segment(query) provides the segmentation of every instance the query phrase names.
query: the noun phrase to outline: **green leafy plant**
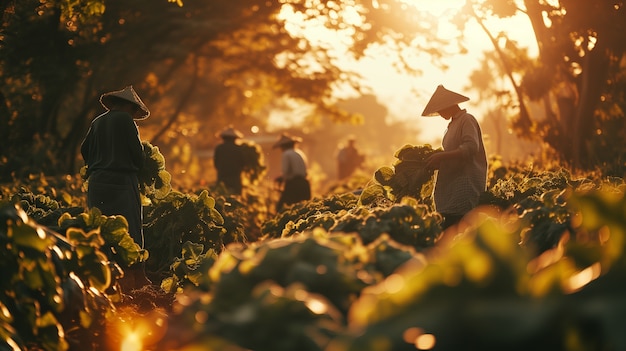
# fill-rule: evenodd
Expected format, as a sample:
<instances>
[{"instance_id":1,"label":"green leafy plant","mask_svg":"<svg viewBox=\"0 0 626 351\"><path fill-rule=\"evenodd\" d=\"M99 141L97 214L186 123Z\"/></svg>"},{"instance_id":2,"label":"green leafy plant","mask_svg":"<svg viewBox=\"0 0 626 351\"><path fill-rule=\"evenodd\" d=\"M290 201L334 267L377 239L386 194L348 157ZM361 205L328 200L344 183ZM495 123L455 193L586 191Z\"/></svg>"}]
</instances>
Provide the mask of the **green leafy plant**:
<instances>
[{"instance_id":1,"label":"green leafy plant","mask_svg":"<svg viewBox=\"0 0 626 351\"><path fill-rule=\"evenodd\" d=\"M423 191L427 190L427 185L432 179L435 170L426 169L425 166L427 158L434 153L441 151L440 149L433 149L429 144L419 146L405 145L393 155L397 159L391 167L387 166L382 167L377 170L374 175L374 181L369 184L363 191L359 199L360 203L366 205L375 203L386 200L394 202L399 202L405 197L411 197L415 199L427 198L429 196L422 196Z\"/></svg>"},{"instance_id":2,"label":"green leafy plant","mask_svg":"<svg viewBox=\"0 0 626 351\"><path fill-rule=\"evenodd\" d=\"M218 184L210 189L210 194L215 200L215 208L221 215L224 221L223 226L226 230L224 237L224 243L239 242L250 240L255 240L260 237L260 233L263 223L267 220L268 212L267 198L262 196L254 189L248 188L242 196L234 195L224 188L222 184Z\"/></svg>"},{"instance_id":3,"label":"green leafy plant","mask_svg":"<svg viewBox=\"0 0 626 351\"><path fill-rule=\"evenodd\" d=\"M297 232L302 231L316 227L321 227L327 230L331 228L335 223L336 218L346 213L346 211L356 207L358 199L357 195L349 193L331 195L323 198L315 198L311 200L297 203L280 212L275 216L267 220L263 225L261 229L262 236L277 237L289 236Z\"/></svg>"},{"instance_id":4,"label":"green leafy plant","mask_svg":"<svg viewBox=\"0 0 626 351\"><path fill-rule=\"evenodd\" d=\"M79 175L47 176L42 172L37 174L31 174L26 177L16 179L11 183L6 183L0 184L0 198L5 199L11 199L19 201L25 200L29 206L37 207L40 203L45 211L50 210L47 199L41 203L34 199L39 196L47 196L51 201L55 201L60 208L77 207L82 207L85 202L83 194L83 178ZM26 211L27 209L26 204L21 204Z\"/></svg>"},{"instance_id":5,"label":"green leafy plant","mask_svg":"<svg viewBox=\"0 0 626 351\"><path fill-rule=\"evenodd\" d=\"M313 231L302 233L286 238L255 242L248 245L234 244L229 246L218 256L201 254L202 248L190 243L185 244L186 253L172 266L173 278L164 281L164 286L170 288L177 282L178 293L190 298L182 309L170 319L177 325L171 334L166 336L165 344L175 341L185 344L191 330L208 335L219 335L243 347L256 350L322 350L331 337L345 329L345 314L354 299L358 297L362 289L381 281L416 254L410 247L397 244L387 237L382 237L369 245L363 245L357 234L329 233L319 228ZM198 313L206 317L200 322L193 316ZM199 269L206 274L197 274Z\"/></svg>"},{"instance_id":6,"label":"green leafy plant","mask_svg":"<svg viewBox=\"0 0 626 351\"><path fill-rule=\"evenodd\" d=\"M182 256L179 258L175 258L170 267L171 276L164 279L161 284L161 288L168 293L172 293L181 292L189 284L203 288L208 289L205 285L207 283L206 274L219 255L212 248L205 252L203 245L186 241L183 245L181 250Z\"/></svg>"},{"instance_id":7,"label":"green leafy plant","mask_svg":"<svg viewBox=\"0 0 626 351\"><path fill-rule=\"evenodd\" d=\"M440 241L440 219L429 205L430 177L419 178L420 170L409 162L381 178L386 184L373 180L360 196L348 190L298 203L267 219L255 199L202 191L187 194L171 191L162 198L152 197L144 212L149 268L158 267L163 291L176 297L162 342L154 343L154 350L212 347L225 350L401 350L414 350L424 340L435 341L436 349L576 350L621 348L626 342L619 330L623 321L626 236L624 182L621 178L574 177L566 170L499 166L490 173L488 192L480 207L467 218L471 224L464 232ZM30 230L19 221L26 217L23 211L0 226L0 241L9 253L0 259L0 267L11 275L0 297L0 339L12 348L63 350L78 344L95 349L102 344L101 322L105 313L117 313L120 320L134 316L111 310L104 288L113 281L112 248L103 234L113 229L96 224L98 216L86 212L88 220L68 226L65 217L76 221L81 215L64 215L62 236L36 224ZM27 203L48 213L50 200L32 194L23 196ZM405 146L400 161L426 158L427 150ZM51 195L50 186L40 187L30 181L28 189L40 189L59 205L55 211L66 211L68 202ZM75 306L60 303L59 283L64 292L80 303ZM1 194L19 193L18 183ZM250 235L260 222L262 235ZM110 224L122 232L119 219Z\"/></svg>"},{"instance_id":8,"label":"green leafy plant","mask_svg":"<svg viewBox=\"0 0 626 351\"><path fill-rule=\"evenodd\" d=\"M64 200L58 201L47 195L41 194L34 194L25 187L21 187L17 193L11 195L11 203L17 204L26 212L29 217L38 223L49 228L54 231L59 232L58 221L63 213L69 213L73 215L78 215L84 211L83 206L68 206L68 204L77 203L80 201L74 201L72 196L65 192ZM54 190L52 193L56 193Z\"/></svg>"},{"instance_id":9,"label":"green leafy plant","mask_svg":"<svg viewBox=\"0 0 626 351\"><path fill-rule=\"evenodd\" d=\"M105 317L115 309L104 290L109 286L111 273L107 258L100 248L101 240L96 233L86 234L78 230L71 230L67 238L36 224L19 206L4 204L0 207L0 245L4 248L0 260L0 267L4 275L0 285L0 348L15 350L65 350L72 349L95 350L95 345L103 343Z\"/></svg>"},{"instance_id":10,"label":"green leafy plant","mask_svg":"<svg viewBox=\"0 0 626 351\"><path fill-rule=\"evenodd\" d=\"M145 196L151 199L154 198L160 199L165 197L172 189L171 182L171 174L165 169L165 159L158 147L153 145L147 141L142 141L144 156L144 167L138 172L138 177L141 193Z\"/></svg>"},{"instance_id":11,"label":"green leafy plant","mask_svg":"<svg viewBox=\"0 0 626 351\"><path fill-rule=\"evenodd\" d=\"M514 165L510 167L500 166L493 173L494 177L490 178L490 185L487 192L481 199L481 204L490 205L505 211L509 211L517 215L525 224L525 229L521 232L520 244L527 247L538 255L547 250L555 247L559 242L564 234L572 232L571 221L572 214L568 206L568 200L574 192L598 187L599 181L584 177L574 179L569 171L561 167L553 170L541 171L530 169L525 169Z\"/></svg>"},{"instance_id":12,"label":"green leafy plant","mask_svg":"<svg viewBox=\"0 0 626 351\"><path fill-rule=\"evenodd\" d=\"M330 348L338 351L361 350L377 350L376 345L384 344L390 350L414 350L416 344L436 345L437 350L457 350L461 348L515 350L587 350L620 347L626 344L621 329L626 302L622 297L626 290L623 276L626 271L626 222L623 215L626 205L625 186L613 187L605 184L598 188L574 191L567 199L567 207L576 220L571 222L571 232L562 238L558 246L544 251L539 257L517 242L521 232L526 231L526 221L522 219L512 222L509 216L500 217L497 212L482 212L470 229L453 240L442 242L426 261L415 261L397 270L389 281L364 289L359 299L352 304L349 316L351 331L337 338ZM381 289L394 281L403 281L403 287L395 291ZM559 197L559 192L544 197L548 203Z\"/></svg>"},{"instance_id":13,"label":"green leafy plant","mask_svg":"<svg viewBox=\"0 0 626 351\"><path fill-rule=\"evenodd\" d=\"M61 233L68 233L68 235L76 235L82 231L82 235L84 235L91 240L103 240L102 246L108 248L107 253L107 257L123 267L128 267L138 262L146 261L148 257L148 251L142 248L133 240L128 231L128 223L123 216L106 216L101 214L100 210L96 208L92 208L86 212L82 213L75 217L68 213L64 213L59 219L59 225Z\"/></svg>"},{"instance_id":14,"label":"green leafy plant","mask_svg":"<svg viewBox=\"0 0 626 351\"><path fill-rule=\"evenodd\" d=\"M55 200L48 196L43 194L34 194L26 189L21 187L20 191L12 196L11 202L15 203L19 203L20 207L26 212L28 216L36 220L42 219L54 211L59 209L60 207L59 203Z\"/></svg>"},{"instance_id":15,"label":"green leafy plant","mask_svg":"<svg viewBox=\"0 0 626 351\"><path fill-rule=\"evenodd\" d=\"M159 279L164 279L163 273L168 273L169 268L175 258L180 256L183 244L188 241L197 244L201 244L206 251L211 249L220 252L226 243L246 239L227 236L227 231L224 227L224 218L216 208L216 201L214 197L210 196L207 190L203 190L199 195L191 194L185 194L175 191L170 192L166 197L155 202L146 208L144 233L145 237L146 248L151 254L146 263L146 270Z\"/></svg>"},{"instance_id":16,"label":"green leafy plant","mask_svg":"<svg viewBox=\"0 0 626 351\"><path fill-rule=\"evenodd\" d=\"M434 246L441 233L441 217L438 213L434 212L427 206L406 198L403 202L386 207L380 206L371 208L359 207L354 209L337 219L335 223L329 230L333 232L356 232L366 244L374 241L386 233L393 241L413 247L416 251L422 251Z\"/></svg>"},{"instance_id":17,"label":"green leafy plant","mask_svg":"<svg viewBox=\"0 0 626 351\"><path fill-rule=\"evenodd\" d=\"M267 170L262 149L259 145L251 141L244 140L239 144L242 151L244 160L243 177L249 185L257 184L259 180L263 178Z\"/></svg>"},{"instance_id":18,"label":"green leafy plant","mask_svg":"<svg viewBox=\"0 0 626 351\"><path fill-rule=\"evenodd\" d=\"M538 255L557 246L564 234L572 231L571 219L572 215L567 205L567 200L572 191L571 189L560 190L554 189L543 193L539 198L534 206L526 208L518 217L527 224L522 232L521 237L520 244L534 250L535 254Z\"/></svg>"},{"instance_id":19,"label":"green leafy plant","mask_svg":"<svg viewBox=\"0 0 626 351\"><path fill-rule=\"evenodd\" d=\"M273 219L266 222L262 229L262 233L271 237L287 237L298 233L317 228L322 228L331 232L338 232L357 233L364 243L368 244L374 241L382 235L387 234L395 241L402 244L409 245L420 251L433 246L441 233L441 216L416 200L407 197L401 203L373 204L369 206L359 205L357 195L350 193L346 193L298 203L280 213Z\"/></svg>"}]
</instances>

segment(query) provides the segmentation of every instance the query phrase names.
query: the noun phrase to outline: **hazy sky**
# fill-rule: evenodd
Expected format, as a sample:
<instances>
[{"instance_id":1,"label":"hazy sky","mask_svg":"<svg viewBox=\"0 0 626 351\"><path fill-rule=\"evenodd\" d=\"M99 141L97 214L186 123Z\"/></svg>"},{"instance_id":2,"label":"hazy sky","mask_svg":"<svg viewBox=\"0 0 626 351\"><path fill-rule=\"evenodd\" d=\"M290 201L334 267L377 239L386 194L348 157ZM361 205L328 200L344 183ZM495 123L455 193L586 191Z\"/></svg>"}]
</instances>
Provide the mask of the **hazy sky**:
<instances>
[{"instance_id":1,"label":"hazy sky","mask_svg":"<svg viewBox=\"0 0 626 351\"><path fill-rule=\"evenodd\" d=\"M365 79L364 84L371 87L378 100L387 107L392 118L416 125L423 132L416 136L416 142L437 145L443 134L448 122L439 117L421 117L421 113L438 84L442 84L449 89L470 97L470 102L461 105L481 120L482 112L471 105L475 100L471 91L465 91L464 86L469 84L469 75L478 65L484 51L493 49L486 35L475 22L471 22L466 27L465 36L470 41L466 41L467 54L446 58L446 62L450 68L444 72L433 65L426 54L417 65L423 72L421 76L414 77L401 74L395 71L383 50L371 50L372 57L365 58L358 62L351 61L348 54L338 56L345 57L345 61L338 62L340 66L358 71ZM340 48L349 39L339 34L330 32L319 22L304 22L296 15L286 10L283 14L288 21L293 20L292 25L287 28L293 31L303 31L311 41ZM439 36L444 38L454 35L455 27L451 24L447 25L448 18L447 14L461 6L465 0L406 0L407 3L414 3L421 10L425 10L440 19L439 27L440 31ZM506 31L512 39L516 40L523 46L534 45L534 36L527 17L520 16L502 21L491 20L488 25L494 34L502 30ZM269 118L274 119L276 124L283 124L285 113L278 111ZM294 122L298 122L293 113L289 113L289 118ZM301 114L306 114L306 108ZM531 55L534 49L530 48ZM341 52L346 49L337 49Z\"/></svg>"},{"instance_id":2,"label":"hazy sky","mask_svg":"<svg viewBox=\"0 0 626 351\"><path fill-rule=\"evenodd\" d=\"M473 108L472 103L475 99L472 91L465 91L463 87L469 85L469 76L473 70L479 67L479 60L485 50L492 50L492 46L487 36L479 27L477 23L473 22L467 26L465 34L469 41L465 43L469 51L466 55L460 55L447 58L446 61L450 67L447 71L442 71L435 67L425 58L420 66L424 73L418 77L412 77L398 74L383 58L373 59L360 63L361 69L378 96L380 101L387 105L391 115L411 123L416 123L423 132L418 136L421 142L430 143L440 140L444 132L448 122L439 117L421 117L421 113L438 84L442 84L449 89L470 97L470 101L461 106L475 115L478 120L482 119L481 112L478 108ZM520 16L504 21L495 21L490 23L496 33L504 28L512 38L524 46L530 46L530 54L536 54L534 36L527 17ZM437 9L442 12L446 10L444 4L451 4L463 2L458 0L442 0L437 2L429 0L413 0L420 3L428 2L438 4Z\"/></svg>"}]
</instances>

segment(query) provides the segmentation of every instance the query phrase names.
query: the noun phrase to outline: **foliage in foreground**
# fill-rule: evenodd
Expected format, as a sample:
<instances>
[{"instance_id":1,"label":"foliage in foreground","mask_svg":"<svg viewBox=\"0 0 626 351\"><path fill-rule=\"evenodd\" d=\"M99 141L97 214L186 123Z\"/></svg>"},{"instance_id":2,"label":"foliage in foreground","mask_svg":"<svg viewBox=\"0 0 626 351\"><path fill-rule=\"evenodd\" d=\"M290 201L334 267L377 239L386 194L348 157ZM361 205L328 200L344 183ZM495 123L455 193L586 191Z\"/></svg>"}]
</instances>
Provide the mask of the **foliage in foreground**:
<instances>
[{"instance_id":1,"label":"foliage in foreground","mask_svg":"<svg viewBox=\"0 0 626 351\"><path fill-rule=\"evenodd\" d=\"M0 263L4 277L1 281L0 308L0 348L13 350L42 349L46 350L93 349L94 345L103 344L103 328L106 316L115 310L106 291L113 282L112 269L106 255L101 249L104 244L97 231L87 232L77 229L68 230L67 235L63 237L36 224L18 207L4 203L0 208L0 244L3 248Z\"/></svg>"},{"instance_id":2,"label":"foliage in foreground","mask_svg":"<svg viewBox=\"0 0 626 351\"><path fill-rule=\"evenodd\" d=\"M194 283L186 285L181 291L184 301L169 321L176 325L163 344L174 349L183 345L198 347L213 335L230 340L233 344L257 350L398 350L432 349L441 350L475 349L540 350L578 350L621 349L626 346L626 338L621 331L626 310L626 286L622 278L626 271L626 222L622 216L626 208L625 187L603 184L598 188L576 190L567 200L567 210L576 221L571 222L571 232L565 231L557 246L544 251L541 255L519 244L519 240L528 229L526 221L493 207L481 208L474 212L472 223L462 234L441 239L432 250L419 255L406 247L400 254L410 253L399 267L383 274L371 265L373 248L365 249L358 236L338 233L332 234L322 229L253 244L249 247L230 247L204 267L209 272ZM385 238L376 243L384 246L394 241ZM206 318L197 320L198 312Z\"/></svg>"},{"instance_id":3,"label":"foliage in foreground","mask_svg":"<svg viewBox=\"0 0 626 351\"><path fill-rule=\"evenodd\" d=\"M159 314L160 331L153 330L150 345L159 351L213 347L223 350L392 350L481 348L556 350L622 349L626 343L618 331L624 320L624 287L620 278L625 272L624 242L626 202L623 179L575 178L565 170L544 171L504 168L492 169L487 195L459 235L442 235L437 214L431 210L427 197L397 196L393 186L377 194L375 201L364 203L362 194L347 192L296 204L265 222L261 237L252 241L245 240L248 229L235 224L242 211L257 211L259 207L238 204L246 199L200 191L198 195L172 192L161 198L153 197L146 209L146 231L152 242L150 258L158 258L159 265L169 267L169 274L160 284L164 292L177 295L169 315ZM30 331L42 321L30 318L27 325L5 318L2 339L23 349L38 347L48 350L73 348L77 339L89 341L94 349L101 344L104 315L114 313L119 319L134 318L118 309L103 308L88 325L81 318L57 323L51 335ZM117 241L104 241L103 231L83 223L80 228L66 228L65 235L73 240L66 250L79 252L90 261L111 262L105 246ZM51 201L23 190L17 202L29 204L32 213L43 220L53 213L64 222L86 215L59 215L71 203L45 192ZM96 290L105 288L110 265L100 274L92 274L92 264L78 263L71 271ZM21 295L6 289L1 302L19 298L10 314L32 305L31 294ZM3 263L2 270L23 276L29 270L13 263L31 254L18 254ZM62 277L45 290L35 292L47 298L47 291L58 291ZM105 303L111 307L111 300L102 292ZM419 183L428 188L430 179Z\"/></svg>"},{"instance_id":4,"label":"foliage in foreground","mask_svg":"<svg viewBox=\"0 0 626 351\"><path fill-rule=\"evenodd\" d=\"M475 226L454 240L442 242L427 264L417 263L408 264L397 272L403 288L393 291L375 287L364 290L361 298L352 305L350 326L358 330L361 335L349 334L329 349L338 350L376 350L372 345L381 342L390 350L414 350L416 345L432 341L437 350L456 350L460 348L523 350L580 350L621 349L626 346L626 338L619 330L624 321L626 283L621 277L625 274L626 263L625 248L626 222L622 214L626 206L626 200L623 189L606 189L576 194L570 200L569 209L579 220L573 226L574 231L563 237L559 246L535 258L516 243L525 228L523 221L511 224L489 213L476 212Z\"/></svg>"},{"instance_id":5,"label":"foliage in foreground","mask_svg":"<svg viewBox=\"0 0 626 351\"><path fill-rule=\"evenodd\" d=\"M185 267L196 268L195 273L188 274L193 284L179 285L179 294L193 298L192 304L183 306L183 311L170 320L172 328L166 337L168 348L180 346L194 339L197 334L216 334L232 341L243 347L258 350L318 350L344 328L347 313L351 305L364 288L378 283L393 273L396 269L416 254L410 247L398 245L385 236L365 246L357 234L329 234L321 228L313 231L286 238L265 240L253 243L247 246L231 245L217 257L196 255L194 260L191 255L185 255ZM178 282L178 276L173 276L174 280L164 280L164 288L170 289L177 287L171 283ZM197 312L207 317L201 321L196 321Z\"/></svg>"},{"instance_id":6,"label":"foliage in foreground","mask_svg":"<svg viewBox=\"0 0 626 351\"><path fill-rule=\"evenodd\" d=\"M200 244L207 249L212 249L219 252L226 244L232 241L244 241L244 238L237 238L232 232L227 235L227 230L224 226L224 217L216 210L216 199L209 195L208 191L204 190L199 195L191 194L185 194L175 191L171 192L161 200L155 200L151 206L145 208L145 221L144 233L146 240L146 248L151 254L146 267L149 272L153 272L159 280L163 278L160 274L167 271L175 258L180 256L183 243L187 241Z\"/></svg>"}]
</instances>

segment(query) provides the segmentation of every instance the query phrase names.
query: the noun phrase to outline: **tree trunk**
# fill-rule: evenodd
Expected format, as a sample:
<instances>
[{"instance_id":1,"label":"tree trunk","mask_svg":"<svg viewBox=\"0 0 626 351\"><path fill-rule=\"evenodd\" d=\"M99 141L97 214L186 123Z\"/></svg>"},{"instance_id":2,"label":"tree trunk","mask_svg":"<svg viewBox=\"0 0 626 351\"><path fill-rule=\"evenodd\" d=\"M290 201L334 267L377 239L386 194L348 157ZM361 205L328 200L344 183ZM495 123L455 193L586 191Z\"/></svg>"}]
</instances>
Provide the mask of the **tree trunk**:
<instances>
[{"instance_id":1,"label":"tree trunk","mask_svg":"<svg viewBox=\"0 0 626 351\"><path fill-rule=\"evenodd\" d=\"M578 168L590 168L593 164L593 150L590 142L595 134L596 127L594 122L595 118L594 113L598 105L608 73L609 61L607 50L602 43L602 38L599 38L594 48L586 53L582 72L579 78L579 103L574 118L571 138L572 144L573 165Z\"/></svg>"}]
</instances>

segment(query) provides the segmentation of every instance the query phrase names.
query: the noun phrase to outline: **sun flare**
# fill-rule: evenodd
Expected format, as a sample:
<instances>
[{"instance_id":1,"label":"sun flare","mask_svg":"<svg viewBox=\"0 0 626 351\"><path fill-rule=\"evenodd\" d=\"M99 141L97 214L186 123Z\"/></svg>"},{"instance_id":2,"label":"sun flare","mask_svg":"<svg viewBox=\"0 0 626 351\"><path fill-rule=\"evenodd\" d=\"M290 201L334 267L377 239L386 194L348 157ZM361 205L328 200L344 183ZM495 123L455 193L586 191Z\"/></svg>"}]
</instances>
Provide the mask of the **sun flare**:
<instances>
[{"instance_id":1,"label":"sun flare","mask_svg":"<svg viewBox=\"0 0 626 351\"><path fill-rule=\"evenodd\" d=\"M436 36L443 41L450 40L451 44L458 38L462 38L462 42L467 52L447 55L441 60L448 68L443 70L433 65L429 57L421 57L419 52L410 58L411 65L418 68L422 73L417 77L395 71L393 63L397 58L389 56L389 50L383 47L373 47L368 49L367 55L356 61L350 55L350 48L353 43L351 25L358 26L363 25L355 8L350 8L344 13L338 13L330 19L308 18L290 5L284 6L279 17L285 20L287 30L295 35L301 35L307 38L312 44L328 49L330 53L336 55L335 60L338 66L345 70L357 72L363 77L363 85L380 99L388 102L390 119L414 123L415 113L415 105L424 105L435 84L445 84L452 89L461 89L465 85L472 70L476 68L485 51L495 50L488 36L475 20L469 20L461 30L454 21L454 16L465 8L467 0L397 0L406 4L407 10L418 12L421 17L431 17L437 21ZM535 56L538 51L533 31L529 21L522 13L505 19L489 18L484 22L491 33L505 33L509 39L528 49L529 56ZM420 137L427 142L436 144L447 125L443 119L420 119ZM299 112L289 111L272 112L271 125L283 127L301 121L306 115L306 111L301 108ZM337 98L348 99L355 95L355 91L348 87L338 86L334 94ZM340 25L329 28L324 21L344 21L344 26ZM383 0L373 1L374 6L382 6Z\"/></svg>"},{"instance_id":2,"label":"sun flare","mask_svg":"<svg viewBox=\"0 0 626 351\"><path fill-rule=\"evenodd\" d=\"M418 10L427 12L432 15L438 17L460 8L464 5L465 0L440 0L436 1L432 0L404 0L403 2L414 6Z\"/></svg>"}]
</instances>

